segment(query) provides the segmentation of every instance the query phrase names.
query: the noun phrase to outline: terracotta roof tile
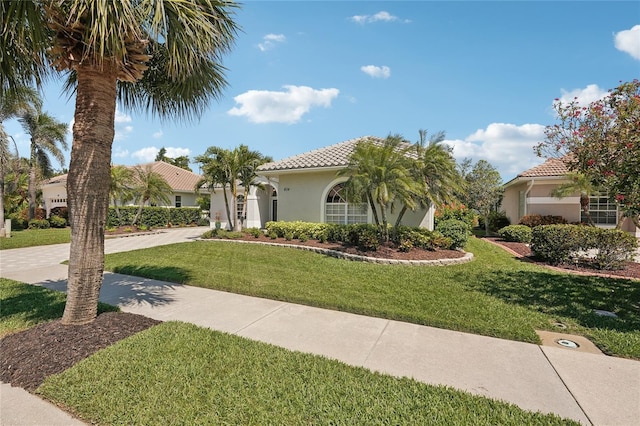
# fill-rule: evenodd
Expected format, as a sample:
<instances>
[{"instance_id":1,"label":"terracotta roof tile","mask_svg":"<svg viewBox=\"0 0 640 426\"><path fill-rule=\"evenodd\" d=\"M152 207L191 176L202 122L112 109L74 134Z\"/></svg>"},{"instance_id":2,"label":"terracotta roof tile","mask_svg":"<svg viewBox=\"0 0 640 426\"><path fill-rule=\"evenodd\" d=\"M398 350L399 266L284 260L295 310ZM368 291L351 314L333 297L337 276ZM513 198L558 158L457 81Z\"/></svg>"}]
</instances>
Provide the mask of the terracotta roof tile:
<instances>
[{"instance_id":1,"label":"terracotta roof tile","mask_svg":"<svg viewBox=\"0 0 640 426\"><path fill-rule=\"evenodd\" d=\"M277 161L264 164L259 167L257 171L269 171L286 170L309 169L327 167L343 167L347 165L351 154L354 148L358 142L370 139L376 141L381 141L382 139L370 136L356 138L315 150L290 157Z\"/></svg>"},{"instance_id":2,"label":"terracotta roof tile","mask_svg":"<svg viewBox=\"0 0 640 426\"><path fill-rule=\"evenodd\" d=\"M152 170L153 171L161 175L168 183L174 191L185 191L189 192L194 191L195 184L203 177L199 175L162 161L161 161L140 165L143 167L150 165ZM43 182L44 185L51 184L61 184L66 185L67 178L67 174L51 178ZM132 168L136 166L126 166Z\"/></svg>"},{"instance_id":3,"label":"terracotta roof tile","mask_svg":"<svg viewBox=\"0 0 640 426\"><path fill-rule=\"evenodd\" d=\"M554 158L549 158L543 163L539 165L529 169L519 174L518 173L518 177L544 177L561 176L565 176L569 171L566 164L562 159Z\"/></svg>"}]
</instances>

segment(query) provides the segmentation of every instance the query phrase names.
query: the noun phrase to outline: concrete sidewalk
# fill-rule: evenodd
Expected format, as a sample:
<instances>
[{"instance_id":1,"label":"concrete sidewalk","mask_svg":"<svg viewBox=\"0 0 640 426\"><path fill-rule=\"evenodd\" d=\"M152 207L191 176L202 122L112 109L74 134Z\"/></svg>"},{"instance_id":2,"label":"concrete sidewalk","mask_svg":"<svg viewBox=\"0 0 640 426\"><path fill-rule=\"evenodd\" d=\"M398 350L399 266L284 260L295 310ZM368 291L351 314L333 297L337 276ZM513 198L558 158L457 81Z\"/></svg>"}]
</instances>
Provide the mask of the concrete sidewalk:
<instances>
[{"instance_id":1,"label":"concrete sidewalk","mask_svg":"<svg viewBox=\"0 0 640 426\"><path fill-rule=\"evenodd\" d=\"M573 351L569 349L534 345L316 308L116 274L106 273L100 300L121 307L123 311L139 314L162 320L179 320L296 350L327 356L347 363L398 376L407 376L426 383L446 385L480 395L511 402L525 409L557 414L586 424L607 425L634 425L640 417L640 362ZM40 266L26 270L20 266L9 266L3 250L1 275L58 290L66 289L66 267L61 265ZM34 410L15 402L21 398L27 403L36 397L24 392L9 404L6 400L6 385L2 385L1 424L39 424L21 416L36 414L40 420L48 418L48 410L59 416L59 410L52 406ZM137 237L128 237L111 246L112 250L126 250L141 244ZM187 240L193 236L175 234L171 238L165 235L162 240ZM19 418L24 418L25 423L4 423Z\"/></svg>"}]
</instances>

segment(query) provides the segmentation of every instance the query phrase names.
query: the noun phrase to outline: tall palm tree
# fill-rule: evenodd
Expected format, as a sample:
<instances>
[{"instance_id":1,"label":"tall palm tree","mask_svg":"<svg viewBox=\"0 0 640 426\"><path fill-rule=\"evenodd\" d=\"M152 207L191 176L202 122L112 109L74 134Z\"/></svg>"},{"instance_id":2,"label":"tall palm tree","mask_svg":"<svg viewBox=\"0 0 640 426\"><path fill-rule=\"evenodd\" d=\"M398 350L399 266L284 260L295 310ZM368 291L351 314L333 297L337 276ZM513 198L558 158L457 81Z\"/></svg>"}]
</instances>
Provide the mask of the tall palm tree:
<instances>
[{"instance_id":1,"label":"tall palm tree","mask_svg":"<svg viewBox=\"0 0 640 426\"><path fill-rule=\"evenodd\" d=\"M581 208L587 221L590 226L596 226L590 214L590 195L597 192L597 188L587 176L581 173L575 172L571 172L565 176L568 182L559 185L552 190L551 194L553 197L561 199L572 195L578 192L579 194Z\"/></svg>"},{"instance_id":2,"label":"tall palm tree","mask_svg":"<svg viewBox=\"0 0 640 426\"><path fill-rule=\"evenodd\" d=\"M443 143L446 134L442 131L433 134L427 139L427 131L420 128L419 133L420 138L415 145L416 159L413 172L416 180L423 184L423 190L416 194L415 203L424 208L451 202L456 198L454 194L462 189L462 178L458 171L456 162L453 156L451 147ZM408 207L406 203L398 215L395 227L399 225L404 214Z\"/></svg>"},{"instance_id":3,"label":"tall palm tree","mask_svg":"<svg viewBox=\"0 0 640 426\"><path fill-rule=\"evenodd\" d=\"M347 167L339 172L339 175L350 176L345 185L348 198L355 202L367 200L373 211L380 210L374 214L384 242L389 242L388 215L393 209L395 200L411 208L415 208L415 195L423 188L412 176L412 160L409 154L412 147L401 135L390 135L380 143L372 141L362 141L357 144L349 160Z\"/></svg>"},{"instance_id":4,"label":"tall palm tree","mask_svg":"<svg viewBox=\"0 0 640 426\"><path fill-rule=\"evenodd\" d=\"M209 147L204 154L196 157L196 162L201 164L204 177L195 185L197 189L207 186L214 194L217 187L222 187L223 194L227 218L227 227L235 229L237 222L237 213L232 216L227 189L228 186L235 204L235 198L237 194L236 179L232 179L233 174L232 155L231 151L220 147Z\"/></svg>"},{"instance_id":5,"label":"tall palm tree","mask_svg":"<svg viewBox=\"0 0 640 426\"><path fill-rule=\"evenodd\" d=\"M19 120L26 133L30 135L29 180L29 220L35 218L36 198L36 185L37 171L41 172L42 177L49 177L52 173L51 161L49 155L53 157L62 165L64 165L64 155L60 147L67 151L68 147L65 139L68 127L66 123L59 122L53 117L47 113L42 112L41 107L36 105L36 107L22 114Z\"/></svg>"},{"instance_id":6,"label":"tall palm tree","mask_svg":"<svg viewBox=\"0 0 640 426\"><path fill-rule=\"evenodd\" d=\"M172 191L171 187L161 174L153 171L150 164L145 166L136 166L133 170L133 176L134 184L132 192L138 195L137 202L139 206L137 213L132 222L135 225L141 217L144 205L148 203L155 204L163 203L167 205L170 201L169 195Z\"/></svg>"},{"instance_id":7,"label":"tall palm tree","mask_svg":"<svg viewBox=\"0 0 640 426\"><path fill-rule=\"evenodd\" d=\"M109 195L113 203L116 214L119 220L121 216L118 204L119 202L124 204L125 202L130 201L133 197L133 179L134 175L132 169L121 165L115 165L117 166L112 166L110 174L110 180Z\"/></svg>"},{"instance_id":8,"label":"tall palm tree","mask_svg":"<svg viewBox=\"0 0 640 426\"><path fill-rule=\"evenodd\" d=\"M71 157L67 184L71 230L71 244L67 298L62 324L83 324L95 320L104 266L104 228L108 206L111 151L113 139L116 99L126 109L151 112L155 117L192 119L200 117L212 100L218 98L226 84L221 57L231 49L238 28L232 18L237 5L228 0L133 0L113 1L91 0L47 0L23 2L0 0L1 23L0 48L2 55L0 97L24 81L38 81L52 66L56 71L70 75L68 86L75 91L76 99ZM5 58L19 58L6 65Z\"/></svg>"},{"instance_id":9,"label":"tall palm tree","mask_svg":"<svg viewBox=\"0 0 640 426\"><path fill-rule=\"evenodd\" d=\"M41 107L41 100L36 92L33 88L28 86L19 85L7 91L0 98L0 237L4 237L6 233L5 229L4 206L4 186L6 170L12 156L9 140L11 138L16 152L16 158L20 158L15 142L6 132L3 123L4 121L18 116L37 107ZM4 56L2 61L4 65Z\"/></svg>"}]
</instances>

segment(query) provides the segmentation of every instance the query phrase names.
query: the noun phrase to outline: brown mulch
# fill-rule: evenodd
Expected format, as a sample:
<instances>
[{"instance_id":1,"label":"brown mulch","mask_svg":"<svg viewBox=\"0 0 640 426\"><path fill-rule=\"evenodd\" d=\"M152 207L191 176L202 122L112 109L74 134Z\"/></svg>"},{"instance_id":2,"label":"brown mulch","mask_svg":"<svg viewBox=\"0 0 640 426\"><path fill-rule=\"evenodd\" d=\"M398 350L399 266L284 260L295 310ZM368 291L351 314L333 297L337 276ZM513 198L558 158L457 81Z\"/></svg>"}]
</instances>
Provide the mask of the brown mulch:
<instances>
[{"instance_id":1,"label":"brown mulch","mask_svg":"<svg viewBox=\"0 0 640 426\"><path fill-rule=\"evenodd\" d=\"M316 240L308 240L304 242L297 240L287 240L283 238L279 238L273 239L263 234L257 238L247 235L239 240L250 242L260 242L278 244L286 244L302 246L323 248L361 256L384 259L403 260L431 260L461 258L466 253L456 250L439 250L431 251L422 249L414 248L407 252L401 252L394 244L381 245L377 251L367 251L363 250L358 247L344 245L340 243L330 242L322 243Z\"/></svg>"},{"instance_id":2,"label":"brown mulch","mask_svg":"<svg viewBox=\"0 0 640 426\"><path fill-rule=\"evenodd\" d=\"M591 268L586 264L568 265L560 265L552 266L535 258L529 246L523 243L507 242L499 238L493 237L482 237L484 239L507 249L517 256L526 261L534 263L551 269L583 275L593 275L609 277L636 279L640 280L640 263L628 261L624 263L624 269L603 271Z\"/></svg>"},{"instance_id":3,"label":"brown mulch","mask_svg":"<svg viewBox=\"0 0 640 426\"><path fill-rule=\"evenodd\" d=\"M40 386L46 377L62 372L88 356L123 339L161 322L139 315L120 312L107 312L100 315L91 323L84 325L63 325L57 320L41 324L24 331L6 336L0 340L0 381L20 387L32 392Z\"/></svg>"}]
</instances>

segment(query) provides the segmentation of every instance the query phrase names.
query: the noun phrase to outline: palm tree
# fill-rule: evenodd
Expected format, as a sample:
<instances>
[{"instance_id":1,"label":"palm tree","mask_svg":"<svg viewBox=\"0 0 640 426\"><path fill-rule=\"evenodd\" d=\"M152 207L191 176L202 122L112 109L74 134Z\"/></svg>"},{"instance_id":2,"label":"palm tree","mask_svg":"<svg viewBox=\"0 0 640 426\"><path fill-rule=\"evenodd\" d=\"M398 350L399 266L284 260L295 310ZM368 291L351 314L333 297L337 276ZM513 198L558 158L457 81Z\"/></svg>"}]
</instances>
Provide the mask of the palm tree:
<instances>
[{"instance_id":1,"label":"palm tree","mask_svg":"<svg viewBox=\"0 0 640 426\"><path fill-rule=\"evenodd\" d=\"M133 171L129 168L121 165L117 165L111 167L109 194L114 206L115 211L119 221L121 218L118 202L125 203L133 198Z\"/></svg>"},{"instance_id":2,"label":"palm tree","mask_svg":"<svg viewBox=\"0 0 640 426\"><path fill-rule=\"evenodd\" d=\"M201 163L204 177L196 184L196 190L206 186L215 194L215 188L221 186L222 188L227 218L228 227L234 230L237 222L237 214L231 215L231 210L228 197L227 188L228 185L232 194L237 194L236 184L236 180L231 178L233 172L230 166L232 155L231 151L218 147L209 147L204 154L196 157L196 162Z\"/></svg>"},{"instance_id":3,"label":"palm tree","mask_svg":"<svg viewBox=\"0 0 640 426\"><path fill-rule=\"evenodd\" d=\"M414 164L414 175L417 181L424 185L422 191L416 194L415 204L425 208L451 202L456 198L454 194L462 189L462 179L457 169L457 165L452 153L452 149L443 143L446 134L442 131L434 134L427 140L427 131L419 129L420 140L415 144L416 160ZM405 204L397 218L395 226L397 229L409 204Z\"/></svg>"},{"instance_id":4,"label":"palm tree","mask_svg":"<svg viewBox=\"0 0 640 426\"><path fill-rule=\"evenodd\" d=\"M389 242L388 213L393 209L396 199L404 205L408 204L410 208L415 208L415 196L422 188L412 175L412 166L409 152L412 147L401 135L390 135L380 143L369 140L357 143L346 167L337 174L349 177L345 185L347 196L352 202L367 201L372 209L376 223L385 242Z\"/></svg>"},{"instance_id":5,"label":"palm tree","mask_svg":"<svg viewBox=\"0 0 640 426\"><path fill-rule=\"evenodd\" d=\"M172 191L171 187L161 174L153 171L150 164L145 166L136 166L133 170L134 185L132 192L138 195L137 202L139 206L137 213L132 222L133 225L136 225L142 214L143 208L146 203L157 204L161 203L166 204L170 203L169 195Z\"/></svg>"},{"instance_id":6,"label":"palm tree","mask_svg":"<svg viewBox=\"0 0 640 426\"><path fill-rule=\"evenodd\" d=\"M35 218L36 198L36 180L37 172L40 171L43 177L49 177L52 173L51 160L50 162L49 155L53 157L63 165L64 163L64 155L57 144L67 151L68 147L65 138L68 128L67 124L58 121L47 113L42 112L40 106L36 107L24 113L19 119L26 133L30 135L29 180L29 220Z\"/></svg>"},{"instance_id":7,"label":"palm tree","mask_svg":"<svg viewBox=\"0 0 640 426\"><path fill-rule=\"evenodd\" d=\"M567 197L579 192L581 208L587 221L590 226L596 226L590 215L590 195L597 192L597 188L587 176L581 173L575 172L571 172L565 176L568 181L554 188L551 193L552 196L559 199Z\"/></svg>"},{"instance_id":8,"label":"palm tree","mask_svg":"<svg viewBox=\"0 0 640 426\"><path fill-rule=\"evenodd\" d=\"M4 96L0 97L0 237L5 237L4 198L4 187L6 168L12 157L9 140L11 138L16 152L16 158L20 158L15 142L6 132L4 128L3 122L8 119L13 118L33 109L41 106L41 101L37 93L32 87L19 85L4 93ZM2 61L4 65L4 57Z\"/></svg>"},{"instance_id":9,"label":"palm tree","mask_svg":"<svg viewBox=\"0 0 640 426\"><path fill-rule=\"evenodd\" d=\"M76 96L72 150L67 183L71 230L71 244L67 298L62 324L83 324L95 320L104 266L104 228L108 205L111 151L114 134L115 107L117 98L125 109L151 112L154 116L192 119L200 117L212 100L218 98L226 84L221 58L232 46L238 28L232 18L236 4L226 0L139 0L117 1L81 0L49 0L22 2L0 0L2 31L0 35L0 50L2 54L0 97L25 81L38 81L52 66L56 71L71 76L67 83ZM14 58L9 64L4 58Z\"/></svg>"}]
</instances>

